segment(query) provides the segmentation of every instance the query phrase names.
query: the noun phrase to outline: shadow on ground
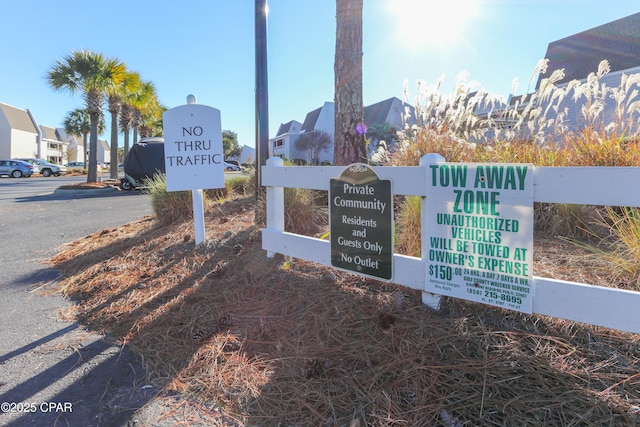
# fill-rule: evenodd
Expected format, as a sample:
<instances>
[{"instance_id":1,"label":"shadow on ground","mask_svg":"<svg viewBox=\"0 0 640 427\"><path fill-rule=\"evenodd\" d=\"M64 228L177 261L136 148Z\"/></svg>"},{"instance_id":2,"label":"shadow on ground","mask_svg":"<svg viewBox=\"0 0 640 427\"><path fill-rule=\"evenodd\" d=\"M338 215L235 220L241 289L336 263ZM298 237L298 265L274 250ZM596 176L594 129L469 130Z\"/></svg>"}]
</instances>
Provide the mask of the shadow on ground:
<instances>
[{"instance_id":1,"label":"shadow on ground","mask_svg":"<svg viewBox=\"0 0 640 427\"><path fill-rule=\"evenodd\" d=\"M94 198L129 197L142 195L144 194L141 190L126 191L122 191L115 188L103 188L105 189L85 190L57 190L53 193L41 195L21 197L18 197L14 200L19 203L51 201L58 200Z\"/></svg>"},{"instance_id":2,"label":"shadow on ground","mask_svg":"<svg viewBox=\"0 0 640 427\"><path fill-rule=\"evenodd\" d=\"M146 375L139 357L126 346L119 346L99 335L85 330L76 323L62 323L61 328L19 347L0 355L0 364L4 372L0 386L0 401L3 405L0 414L0 425L8 427L29 426L56 426L111 427L127 425L133 414L158 394L159 389L144 382ZM34 286L44 278L51 279L56 270L42 270L20 279L18 284Z\"/></svg>"}]
</instances>

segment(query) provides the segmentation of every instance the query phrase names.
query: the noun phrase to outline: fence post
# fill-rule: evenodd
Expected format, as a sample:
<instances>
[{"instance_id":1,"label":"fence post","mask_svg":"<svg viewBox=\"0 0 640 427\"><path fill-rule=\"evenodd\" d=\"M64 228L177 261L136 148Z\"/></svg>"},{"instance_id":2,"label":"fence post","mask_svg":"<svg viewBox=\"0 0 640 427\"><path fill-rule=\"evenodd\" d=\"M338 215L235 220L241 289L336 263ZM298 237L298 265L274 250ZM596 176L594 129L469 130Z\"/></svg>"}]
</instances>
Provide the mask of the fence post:
<instances>
[{"instance_id":1,"label":"fence post","mask_svg":"<svg viewBox=\"0 0 640 427\"><path fill-rule=\"evenodd\" d=\"M266 186L266 218L267 220L266 227L273 230L284 232L284 218L285 213L284 206L284 188L280 187ZM267 159L266 164L267 167L283 167L283 160L279 157L275 156ZM275 256L276 253L271 251L267 251L267 257L271 258Z\"/></svg>"},{"instance_id":2,"label":"fence post","mask_svg":"<svg viewBox=\"0 0 640 427\"><path fill-rule=\"evenodd\" d=\"M421 199L421 256L424 268L423 273L426 282L426 271L428 259L429 237L429 231L427 228L427 205L429 201L427 195L422 195ZM439 154L435 153L430 153L421 157L419 165L427 170L424 175L428 181L430 175L429 170L429 165L444 163L446 162L445 158ZM422 303L437 311L440 309L441 300L442 296L434 293L423 291L422 294Z\"/></svg>"}]
</instances>

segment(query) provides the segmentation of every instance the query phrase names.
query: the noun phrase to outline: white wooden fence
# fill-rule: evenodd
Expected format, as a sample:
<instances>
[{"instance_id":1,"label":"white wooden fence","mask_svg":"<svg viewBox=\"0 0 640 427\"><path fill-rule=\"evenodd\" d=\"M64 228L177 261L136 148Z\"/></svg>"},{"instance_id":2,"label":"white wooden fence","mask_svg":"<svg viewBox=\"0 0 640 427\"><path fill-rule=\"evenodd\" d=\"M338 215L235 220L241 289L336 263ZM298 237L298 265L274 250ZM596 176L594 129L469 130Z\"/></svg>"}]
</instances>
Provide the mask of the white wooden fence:
<instances>
[{"instance_id":1,"label":"white wooden fence","mask_svg":"<svg viewBox=\"0 0 640 427\"><path fill-rule=\"evenodd\" d=\"M640 334L640 292L631 291L535 276L534 270L533 285L535 292L533 302L533 313L597 325ZM262 230L263 246L270 257L277 253L331 266L330 241L284 232L284 187L313 189L328 191L330 179L339 176L345 168L340 166L306 167L292 166L284 167L281 158L269 158L266 167L262 167L262 184L267 187L267 226ZM534 202L573 204L640 207L640 167L536 167L534 171ZM441 155L424 155L418 167L373 167L381 179L392 179L394 194L401 195L422 196L422 223L425 224L426 204L429 198L427 182L428 164L445 162ZM393 282L406 287L423 291L423 302L435 308L439 307L439 296L425 292L427 259L393 254ZM422 253L426 254L427 234L422 232Z\"/></svg>"}]
</instances>

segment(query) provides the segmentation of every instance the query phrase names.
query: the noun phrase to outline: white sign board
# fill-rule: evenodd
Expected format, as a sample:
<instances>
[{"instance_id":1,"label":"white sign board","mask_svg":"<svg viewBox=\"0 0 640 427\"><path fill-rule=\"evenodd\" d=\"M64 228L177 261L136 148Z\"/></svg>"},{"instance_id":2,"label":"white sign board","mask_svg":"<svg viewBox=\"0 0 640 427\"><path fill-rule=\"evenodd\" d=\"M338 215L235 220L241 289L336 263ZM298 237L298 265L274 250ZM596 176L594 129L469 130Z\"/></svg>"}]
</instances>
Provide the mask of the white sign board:
<instances>
[{"instance_id":1,"label":"white sign board","mask_svg":"<svg viewBox=\"0 0 640 427\"><path fill-rule=\"evenodd\" d=\"M166 181L167 191L191 190L224 187L224 162L220 111L212 107L198 104L186 104L166 111L163 115L163 119Z\"/></svg>"},{"instance_id":2,"label":"white sign board","mask_svg":"<svg viewBox=\"0 0 640 427\"><path fill-rule=\"evenodd\" d=\"M430 165L427 181L428 194L427 201L427 254L422 254L427 260L426 291L442 295L447 295L528 313L532 312L533 292L533 164L487 164L441 163Z\"/></svg>"}]
</instances>

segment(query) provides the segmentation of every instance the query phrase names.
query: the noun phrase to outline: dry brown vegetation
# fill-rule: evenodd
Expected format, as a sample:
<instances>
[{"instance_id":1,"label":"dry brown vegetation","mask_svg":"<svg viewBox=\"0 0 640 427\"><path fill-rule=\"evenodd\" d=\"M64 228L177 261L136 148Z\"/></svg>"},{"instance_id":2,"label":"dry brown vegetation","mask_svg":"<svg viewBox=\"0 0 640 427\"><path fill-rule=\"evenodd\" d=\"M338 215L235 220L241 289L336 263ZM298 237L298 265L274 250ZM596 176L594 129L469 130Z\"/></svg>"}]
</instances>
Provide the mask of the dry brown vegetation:
<instances>
[{"instance_id":1,"label":"dry brown vegetation","mask_svg":"<svg viewBox=\"0 0 640 427\"><path fill-rule=\"evenodd\" d=\"M421 304L421 292L337 271L297 259L266 256L255 221L255 198L236 195L247 192L246 181L227 182L227 188L207 195L207 241L195 248L186 193L167 194L160 179L150 185L155 216L98 233L69 245L51 261L65 274L59 289L76 303L66 315L133 348L142 358L151 379L163 387L166 395L179 396L168 401L167 420L174 411L195 410L204 425L235 426L640 426L640 336L543 316L525 314L454 299L445 299L441 312L431 311ZM439 153L451 162L525 162L540 166L640 166L640 150L636 137L638 124L626 119L640 112L640 103L635 101L640 75L623 77L621 88L604 88L598 83L609 67L605 62L587 81L556 89L557 72L542 83L542 89L517 108L478 121L473 109L487 103L501 104L490 96L460 85L449 98L427 89L415 103L421 125L401 131L397 146L387 157L391 165L417 165L422 154ZM587 206L535 204L534 274L538 276L637 290L640 271L640 210ZM317 236L326 230L326 202L319 193L287 188L285 230ZM415 199L396 197L396 252L416 256L420 249L419 203ZM567 132L562 101L580 97L587 100L581 113L590 125L578 132ZM607 98L618 102L616 121L602 124L602 105ZM552 108L541 108L545 99L557 100ZM503 127L496 119L510 120L514 127ZM265 217L262 204L257 217Z\"/></svg>"},{"instance_id":2,"label":"dry brown vegetation","mask_svg":"<svg viewBox=\"0 0 640 427\"><path fill-rule=\"evenodd\" d=\"M178 393L175 405L196 405L207 418L207 425L268 426L561 426L626 426L640 424L640 336L541 316L527 315L470 302L446 300L441 314L428 310L420 302L420 292L340 272L308 262L284 257L267 258L254 219L254 197L234 196L227 200L209 204L206 215L207 241L195 248L190 219L163 225L149 217L121 227L104 230L68 245L51 262L65 274L59 289L76 303L66 315L127 345L140 354L152 380L164 386L167 395ZM593 269L587 254L558 240L537 240L535 246L535 272L544 276L603 284L611 281L602 269Z\"/></svg>"}]
</instances>

